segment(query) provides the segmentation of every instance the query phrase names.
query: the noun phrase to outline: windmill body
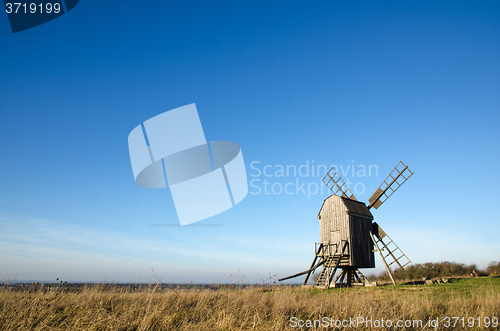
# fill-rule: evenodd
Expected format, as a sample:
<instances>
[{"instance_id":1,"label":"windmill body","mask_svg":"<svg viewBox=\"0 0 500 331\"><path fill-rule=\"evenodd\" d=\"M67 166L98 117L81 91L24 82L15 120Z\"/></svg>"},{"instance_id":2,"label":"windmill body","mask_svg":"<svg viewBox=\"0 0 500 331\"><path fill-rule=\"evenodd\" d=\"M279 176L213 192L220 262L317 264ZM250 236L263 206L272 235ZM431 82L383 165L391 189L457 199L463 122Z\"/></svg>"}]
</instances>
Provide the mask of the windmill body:
<instances>
[{"instance_id":1,"label":"windmill body","mask_svg":"<svg viewBox=\"0 0 500 331\"><path fill-rule=\"evenodd\" d=\"M333 194L324 201L318 215L320 232L320 242L315 243L315 256L310 268L303 272L280 279L280 281L300 276L305 274L304 286L307 283L312 273L321 266L321 271L315 282L316 287L365 286L366 280L359 268L375 268L375 252L378 252L393 283L396 284L390 266L403 268L411 262L407 257L377 223L373 222L374 218L370 210L373 206L376 210L413 174L405 164L401 161L394 169L370 198L368 206L364 203L357 200L333 167L322 180L329 187Z\"/></svg>"},{"instance_id":2,"label":"windmill body","mask_svg":"<svg viewBox=\"0 0 500 331\"><path fill-rule=\"evenodd\" d=\"M340 267L375 268L374 246L369 234L372 230L372 224L373 216L364 203L353 200L343 197L331 195L324 202L318 215L320 228L320 242L323 248L322 254L335 251L344 242L347 244L346 255L349 258L340 263Z\"/></svg>"}]
</instances>

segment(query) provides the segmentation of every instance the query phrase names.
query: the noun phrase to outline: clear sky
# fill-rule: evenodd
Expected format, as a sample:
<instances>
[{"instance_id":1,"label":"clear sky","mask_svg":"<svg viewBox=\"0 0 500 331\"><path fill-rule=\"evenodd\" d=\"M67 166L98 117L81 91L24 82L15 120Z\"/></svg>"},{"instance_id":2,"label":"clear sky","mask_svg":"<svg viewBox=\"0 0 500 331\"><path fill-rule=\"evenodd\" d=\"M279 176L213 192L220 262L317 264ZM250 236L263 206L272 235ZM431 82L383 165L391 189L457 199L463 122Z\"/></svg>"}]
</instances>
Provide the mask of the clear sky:
<instances>
[{"instance_id":1,"label":"clear sky","mask_svg":"<svg viewBox=\"0 0 500 331\"><path fill-rule=\"evenodd\" d=\"M378 210L372 210L376 220L415 263L453 261L485 267L489 262L500 259L499 175L500 73L500 1L343 1L229 2L163 1L151 3L82 0L71 12L43 25L13 35L6 14L0 14L0 272L11 279L47 281L55 280L136 282L152 280L151 268L165 282L227 282L237 274L250 284L275 274L281 277L304 270L312 263L315 242L319 241L318 211L328 194L317 173L317 165L338 165L359 200L366 201L400 159L416 174ZM180 227L170 190L146 189L135 184L128 153L127 136L134 127L155 115L195 102L207 140L229 140L241 146L250 183L248 196L234 208L193 225ZM278 178L277 165L302 167L302 173ZM365 274L382 271L382 263L377 256L377 269L363 270ZM288 193L273 194L290 182ZM372 165L372 174L360 171Z\"/></svg>"}]
</instances>

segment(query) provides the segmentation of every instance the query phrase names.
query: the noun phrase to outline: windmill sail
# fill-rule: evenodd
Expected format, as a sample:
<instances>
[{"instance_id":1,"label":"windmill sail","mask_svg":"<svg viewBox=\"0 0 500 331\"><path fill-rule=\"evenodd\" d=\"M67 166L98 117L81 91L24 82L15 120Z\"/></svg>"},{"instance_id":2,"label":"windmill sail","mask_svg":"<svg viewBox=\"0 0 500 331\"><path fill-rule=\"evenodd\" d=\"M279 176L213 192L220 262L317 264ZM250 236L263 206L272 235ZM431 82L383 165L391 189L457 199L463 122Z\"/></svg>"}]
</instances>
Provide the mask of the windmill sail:
<instances>
[{"instance_id":1,"label":"windmill sail","mask_svg":"<svg viewBox=\"0 0 500 331\"><path fill-rule=\"evenodd\" d=\"M401 160L398 164L371 197L369 199L369 209L373 207L377 209L409 178L414 174Z\"/></svg>"},{"instance_id":2,"label":"windmill sail","mask_svg":"<svg viewBox=\"0 0 500 331\"><path fill-rule=\"evenodd\" d=\"M375 221L373 224L373 233L370 233L371 238L384 263L384 264L393 284L396 285L396 283L391 270L390 266L396 263L402 270L407 265L411 264L411 261L394 242L382 229Z\"/></svg>"},{"instance_id":3,"label":"windmill sail","mask_svg":"<svg viewBox=\"0 0 500 331\"><path fill-rule=\"evenodd\" d=\"M332 167L325 176L322 180L325 184L332 192L334 195L341 196L355 200L357 200L353 194L348 187L334 168Z\"/></svg>"}]
</instances>

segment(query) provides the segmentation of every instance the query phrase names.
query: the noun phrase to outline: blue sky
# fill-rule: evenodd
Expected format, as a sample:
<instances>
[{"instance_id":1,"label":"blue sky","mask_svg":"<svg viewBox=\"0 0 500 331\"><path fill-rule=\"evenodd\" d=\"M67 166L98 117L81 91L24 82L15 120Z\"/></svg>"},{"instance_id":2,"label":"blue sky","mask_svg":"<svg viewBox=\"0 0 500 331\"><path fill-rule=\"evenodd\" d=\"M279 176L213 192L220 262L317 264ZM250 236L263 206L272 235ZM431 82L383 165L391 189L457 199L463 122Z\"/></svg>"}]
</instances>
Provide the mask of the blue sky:
<instances>
[{"instance_id":1,"label":"blue sky","mask_svg":"<svg viewBox=\"0 0 500 331\"><path fill-rule=\"evenodd\" d=\"M307 186L321 188L319 176L256 176L264 166L338 165L344 168L375 165L379 175L361 176L347 172L344 178L358 187L357 199L366 201L400 159L416 174L378 210L373 211L376 220L415 263L446 261L477 264L481 268L500 257L498 204L499 193L500 55L500 3L496 1L467 2L463 1L294 2L137 3L81 1L72 11L49 23L13 35L6 14L0 16L0 118L2 125L0 132L0 273L8 273L7 279L52 281L57 277L70 281L104 281L131 282L152 280L151 267L164 282L225 282L238 273L249 284L275 274L279 277L305 270L311 263L319 236L318 212L328 192L307 195ZM128 154L127 136L134 127L157 114L195 102L208 140L229 140L241 145L249 181L262 188L265 178L278 189L288 183L305 185L306 192L267 194L250 185L248 196L234 208L191 226L180 227L169 190L144 189L135 184ZM375 270L363 270L367 274L383 270L379 259Z\"/></svg>"}]
</instances>

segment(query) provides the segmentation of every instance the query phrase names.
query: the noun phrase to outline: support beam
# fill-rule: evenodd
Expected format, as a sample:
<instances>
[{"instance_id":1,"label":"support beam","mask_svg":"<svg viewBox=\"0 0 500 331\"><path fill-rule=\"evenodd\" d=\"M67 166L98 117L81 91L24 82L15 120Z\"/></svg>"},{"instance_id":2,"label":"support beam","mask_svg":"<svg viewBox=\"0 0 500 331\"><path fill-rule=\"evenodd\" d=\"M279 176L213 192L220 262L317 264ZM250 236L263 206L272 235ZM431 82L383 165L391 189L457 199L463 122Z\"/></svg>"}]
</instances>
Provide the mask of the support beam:
<instances>
[{"instance_id":1,"label":"support beam","mask_svg":"<svg viewBox=\"0 0 500 331\"><path fill-rule=\"evenodd\" d=\"M326 261L324 258L321 262L314 266L310 269L293 275L279 279L277 280L280 281L281 281L297 277L303 275L307 273L309 273L325 263Z\"/></svg>"},{"instance_id":2,"label":"support beam","mask_svg":"<svg viewBox=\"0 0 500 331\"><path fill-rule=\"evenodd\" d=\"M393 284L394 285L396 285L396 283L393 276L391 271L385 260L381 251L371 231L370 233L370 237L371 237L374 244L375 244L376 248L380 255L388 273Z\"/></svg>"},{"instance_id":3,"label":"support beam","mask_svg":"<svg viewBox=\"0 0 500 331\"><path fill-rule=\"evenodd\" d=\"M314 258L306 277L305 278L303 285L306 285L309 278L313 270L312 269L318 257L318 255L321 250L323 246L323 244L321 243L318 248L315 254L315 258Z\"/></svg>"}]
</instances>

